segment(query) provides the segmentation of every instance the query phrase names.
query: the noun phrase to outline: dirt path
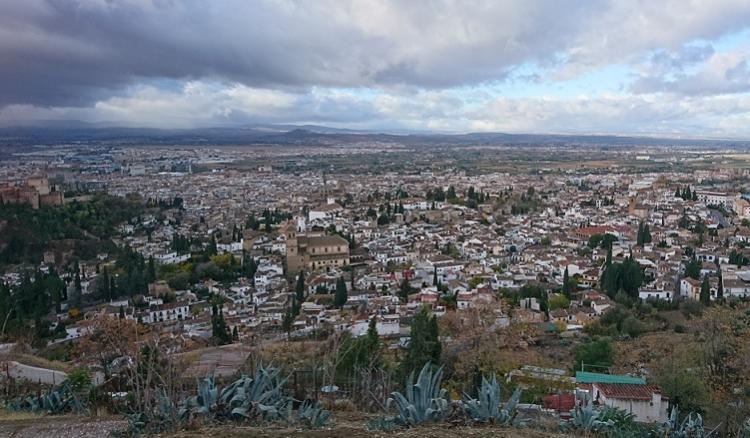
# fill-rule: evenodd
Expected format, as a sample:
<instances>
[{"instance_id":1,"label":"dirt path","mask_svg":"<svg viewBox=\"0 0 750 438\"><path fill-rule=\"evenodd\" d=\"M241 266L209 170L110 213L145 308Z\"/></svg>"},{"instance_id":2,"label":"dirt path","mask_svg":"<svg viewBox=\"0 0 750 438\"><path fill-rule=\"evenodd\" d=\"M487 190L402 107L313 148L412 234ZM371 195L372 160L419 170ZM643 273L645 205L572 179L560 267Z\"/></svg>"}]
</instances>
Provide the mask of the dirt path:
<instances>
[{"instance_id":1,"label":"dirt path","mask_svg":"<svg viewBox=\"0 0 750 438\"><path fill-rule=\"evenodd\" d=\"M452 438L457 437L480 438L565 438L563 434L545 432L537 429L509 428L486 426L456 426L449 424L433 425L408 429L400 429L388 432L375 432L366 430L363 422L358 420L337 420L331 427L318 430L309 430L274 425L266 426L247 426L224 424L199 427L192 430L184 430L167 434L155 435L164 438L204 438L211 437L234 438ZM48 416L12 419L0 418L0 438L91 438L110 437L112 431L125 429L127 423L120 417L104 417L96 418L69 416L52 417Z\"/></svg>"},{"instance_id":2,"label":"dirt path","mask_svg":"<svg viewBox=\"0 0 750 438\"><path fill-rule=\"evenodd\" d=\"M124 429L127 423L120 417L107 417L95 418L71 416L41 417L16 419L10 418L0 418L0 438L92 438L109 437L111 431Z\"/></svg>"},{"instance_id":3,"label":"dirt path","mask_svg":"<svg viewBox=\"0 0 750 438\"><path fill-rule=\"evenodd\" d=\"M481 438L564 438L564 435L531 429L490 427L486 426L462 426L456 427L446 424L404 429L387 432L375 432L366 430L362 423L347 423L337 422L333 427L319 430L307 430L276 426L266 427L219 426L201 428L194 431L183 431L168 435L169 438L202 438L211 437L234 438L453 438L458 437Z\"/></svg>"}]
</instances>

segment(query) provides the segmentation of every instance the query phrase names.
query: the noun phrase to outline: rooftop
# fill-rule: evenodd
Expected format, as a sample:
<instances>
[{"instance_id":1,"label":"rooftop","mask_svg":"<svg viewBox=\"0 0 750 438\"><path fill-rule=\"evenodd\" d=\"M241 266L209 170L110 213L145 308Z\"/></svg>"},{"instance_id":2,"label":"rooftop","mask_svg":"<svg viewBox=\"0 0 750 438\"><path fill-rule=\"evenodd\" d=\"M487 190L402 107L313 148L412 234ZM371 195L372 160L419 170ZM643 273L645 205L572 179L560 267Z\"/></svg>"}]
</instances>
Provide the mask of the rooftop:
<instances>
[{"instance_id":1,"label":"rooftop","mask_svg":"<svg viewBox=\"0 0 750 438\"><path fill-rule=\"evenodd\" d=\"M645 385L646 383L645 379L641 378L622 375L607 374L577 371L575 377L577 383L597 383L618 384Z\"/></svg>"}]
</instances>

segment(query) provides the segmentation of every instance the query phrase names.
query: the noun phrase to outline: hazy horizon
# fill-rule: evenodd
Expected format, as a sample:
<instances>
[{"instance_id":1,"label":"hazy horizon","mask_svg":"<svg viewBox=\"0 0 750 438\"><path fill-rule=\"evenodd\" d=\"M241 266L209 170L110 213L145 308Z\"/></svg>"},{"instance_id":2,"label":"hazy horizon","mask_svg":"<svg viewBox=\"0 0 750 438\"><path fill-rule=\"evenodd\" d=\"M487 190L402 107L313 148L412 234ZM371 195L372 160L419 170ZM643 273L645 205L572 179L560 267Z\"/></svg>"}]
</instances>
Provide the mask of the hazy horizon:
<instances>
[{"instance_id":1,"label":"hazy horizon","mask_svg":"<svg viewBox=\"0 0 750 438\"><path fill-rule=\"evenodd\" d=\"M300 2L295 1L221 2L127 0L115 2L34 0L0 3L0 126L57 126L76 123L116 127L180 129L282 124L307 125L385 133L449 133L493 132L517 134L606 135L701 139L750 139L750 3L739 1L666 2L585 1L561 8L558 2L340 1Z\"/></svg>"}]
</instances>

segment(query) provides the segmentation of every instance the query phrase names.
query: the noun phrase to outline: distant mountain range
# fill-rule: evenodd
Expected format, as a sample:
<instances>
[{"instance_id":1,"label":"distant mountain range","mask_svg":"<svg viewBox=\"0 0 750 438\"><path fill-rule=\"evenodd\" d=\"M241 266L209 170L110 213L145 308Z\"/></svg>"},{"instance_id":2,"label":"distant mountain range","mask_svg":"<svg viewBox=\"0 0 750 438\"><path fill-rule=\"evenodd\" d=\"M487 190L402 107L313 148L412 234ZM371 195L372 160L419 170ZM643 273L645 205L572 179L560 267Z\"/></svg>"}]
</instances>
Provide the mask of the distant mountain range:
<instances>
[{"instance_id":1,"label":"distant mountain range","mask_svg":"<svg viewBox=\"0 0 750 438\"><path fill-rule=\"evenodd\" d=\"M79 122L65 122L57 121L38 127L25 126L0 128L0 145L10 146L29 145L51 145L68 143L150 145L256 145L267 144L290 145L339 145L351 143L372 142L397 143L414 146L526 145L552 146L579 145L619 146L687 146L691 147L708 146L750 147L750 141L734 140L682 139L670 138L600 135L509 134L505 133L476 133L452 134L421 132L401 133L385 133L334 128L311 125L260 125L244 127L181 129L168 129L105 127Z\"/></svg>"}]
</instances>

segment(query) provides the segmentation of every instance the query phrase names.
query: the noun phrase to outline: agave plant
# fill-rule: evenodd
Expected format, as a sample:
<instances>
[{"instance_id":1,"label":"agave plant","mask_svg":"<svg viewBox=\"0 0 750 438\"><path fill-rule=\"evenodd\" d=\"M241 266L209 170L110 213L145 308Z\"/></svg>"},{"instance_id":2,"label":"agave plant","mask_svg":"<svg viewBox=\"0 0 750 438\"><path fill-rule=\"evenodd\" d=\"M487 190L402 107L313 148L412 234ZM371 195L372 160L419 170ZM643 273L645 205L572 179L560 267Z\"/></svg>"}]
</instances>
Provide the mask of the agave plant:
<instances>
[{"instance_id":1,"label":"agave plant","mask_svg":"<svg viewBox=\"0 0 750 438\"><path fill-rule=\"evenodd\" d=\"M517 414L516 408L521 395L521 389L516 389L504 405L501 402L501 389L494 375L490 381L483 376L477 399L464 395L463 408L467 415L473 420L479 422L487 422L505 425L510 425Z\"/></svg>"},{"instance_id":2,"label":"agave plant","mask_svg":"<svg viewBox=\"0 0 750 438\"><path fill-rule=\"evenodd\" d=\"M603 406L600 410L598 420L606 422L611 422L611 426L607 428L606 432L607 438L630 438L653 437L661 436L658 426L651 424L641 423L635 422L635 415L622 409L608 406Z\"/></svg>"},{"instance_id":3,"label":"agave plant","mask_svg":"<svg viewBox=\"0 0 750 438\"><path fill-rule=\"evenodd\" d=\"M133 412L125 415L128 425L127 431L122 432L122 436L135 436L147 433L160 433L172 431L175 427L175 406L163 388L158 388L155 393L153 409L147 412Z\"/></svg>"},{"instance_id":4,"label":"agave plant","mask_svg":"<svg viewBox=\"0 0 750 438\"><path fill-rule=\"evenodd\" d=\"M185 420L192 416L200 416L207 417L216 410L217 402L218 390L215 385L213 376L208 376L198 382L197 395L191 396L183 400L178 411L178 419Z\"/></svg>"},{"instance_id":5,"label":"agave plant","mask_svg":"<svg viewBox=\"0 0 750 438\"><path fill-rule=\"evenodd\" d=\"M741 438L750 438L750 418L746 418L743 423L740 427L738 433L738 437Z\"/></svg>"},{"instance_id":6,"label":"agave plant","mask_svg":"<svg viewBox=\"0 0 750 438\"><path fill-rule=\"evenodd\" d=\"M330 411L321 408L315 403L307 401L304 401L300 406L297 412L297 421L301 424L309 428L317 429L325 426L330 416Z\"/></svg>"},{"instance_id":7,"label":"agave plant","mask_svg":"<svg viewBox=\"0 0 750 438\"><path fill-rule=\"evenodd\" d=\"M433 372L432 364L428 363L423 366L418 376L416 385L414 381L414 371L411 372L406 382L405 395L397 391L393 392L387 402L387 408L395 404L398 413L394 420L401 425L410 426L427 422L434 422L443 419L447 413L449 404L446 390L441 388L442 372L442 366Z\"/></svg>"},{"instance_id":8,"label":"agave plant","mask_svg":"<svg viewBox=\"0 0 750 438\"><path fill-rule=\"evenodd\" d=\"M690 412L683 420L680 424L680 426L669 435L672 438L702 438L711 436L714 432L710 431L706 431L704 426L701 414Z\"/></svg>"},{"instance_id":9,"label":"agave plant","mask_svg":"<svg viewBox=\"0 0 750 438\"><path fill-rule=\"evenodd\" d=\"M707 438L712 436L718 430L718 426L712 430L708 431L705 429L702 416L697 413L691 412L679 423L679 413L678 409L675 405L670 413L670 417L664 424L665 435L669 438Z\"/></svg>"},{"instance_id":10,"label":"agave plant","mask_svg":"<svg viewBox=\"0 0 750 438\"><path fill-rule=\"evenodd\" d=\"M17 398L6 403L6 408L10 410L36 412L43 411L53 415L61 414L67 412L84 412L86 408L68 383L64 383L38 396L31 395Z\"/></svg>"},{"instance_id":11,"label":"agave plant","mask_svg":"<svg viewBox=\"0 0 750 438\"><path fill-rule=\"evenodd\" d=\"M246 419L260 416L266 420L273 421L288 418L292 399L284 395L283 390L284 380L279 378L280 370L275 368L265 368L261 366L256 370L255 377L243 376L226 387L220 392L219 400L226 410L226 415L233 419Z\"/></svg>"},{"instance_id":12,"label":"agave plant","mask_svg":"<svg viewBox=\"0 0 750 438\"><path fill-rule=\"evenodd\" d=\"M590 397L586 397L586 401L584 406L576 406L572 413L570 424L575 428L588 432L603 432L615 425L613 419L604 419L600 417L600 412L594 408L592 401Z\"/></svg>"}]
</instances>

